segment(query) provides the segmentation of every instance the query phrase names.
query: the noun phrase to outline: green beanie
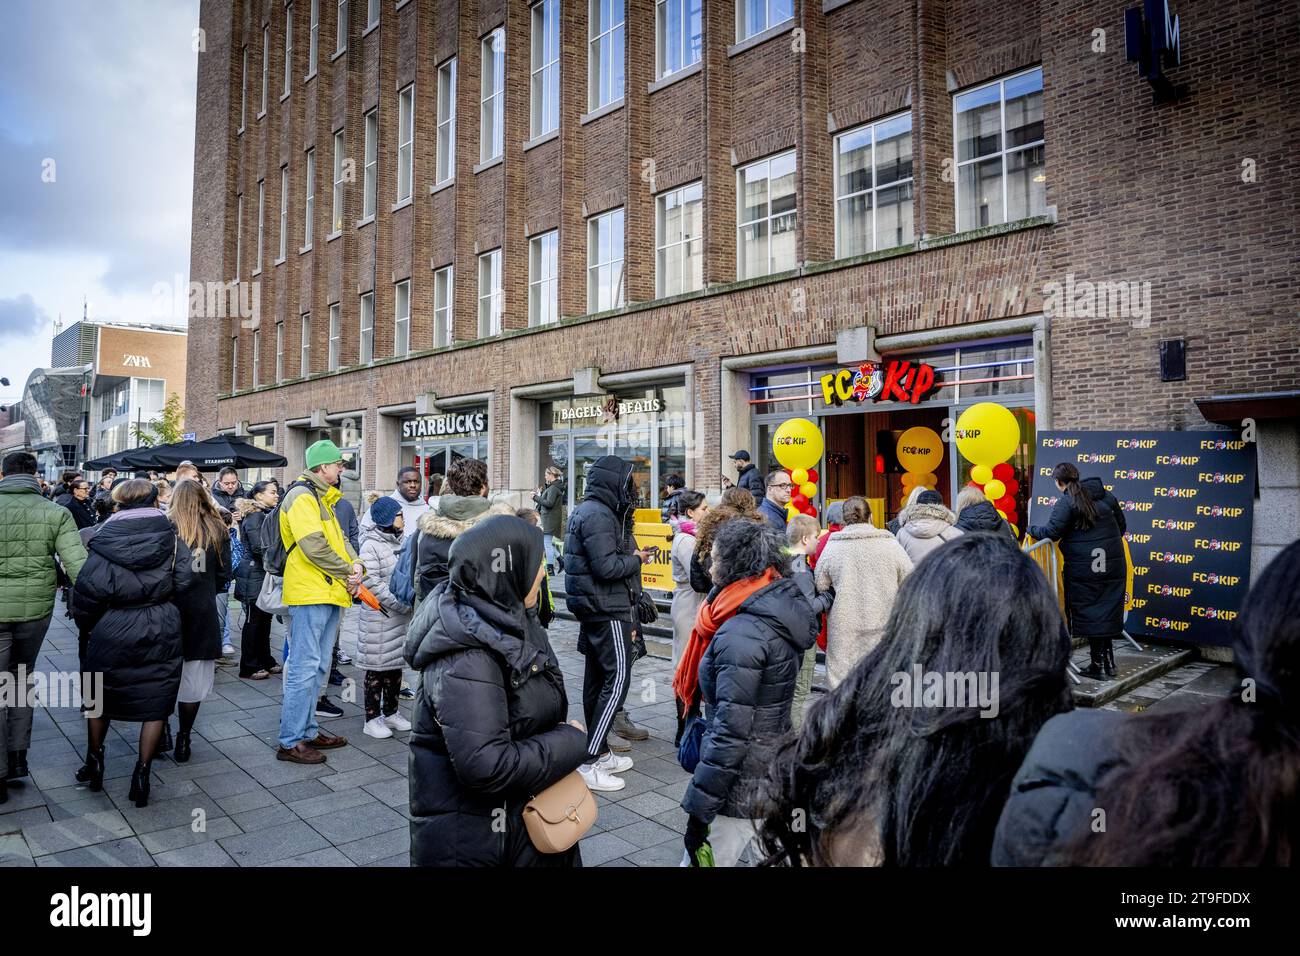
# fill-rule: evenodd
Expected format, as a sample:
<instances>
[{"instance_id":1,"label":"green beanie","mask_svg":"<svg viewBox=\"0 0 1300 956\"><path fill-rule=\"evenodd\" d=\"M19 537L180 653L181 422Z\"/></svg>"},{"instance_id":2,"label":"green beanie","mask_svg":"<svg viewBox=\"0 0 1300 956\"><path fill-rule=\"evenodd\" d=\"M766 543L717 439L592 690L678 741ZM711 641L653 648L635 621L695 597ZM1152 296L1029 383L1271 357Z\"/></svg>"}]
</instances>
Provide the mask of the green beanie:
<instances>
[{"instance_id":1,"label":"green beanie","mask_svg":"<svg viewBox=\"0 0 1300 956\"><path fill-rule=\"evenodd\" d=\"M306 468L310 470L318 466L341 461L343 456L336 444L332 441L326 439L315 442L307 448L305 456Z\"/></svg>"}]
</instances>

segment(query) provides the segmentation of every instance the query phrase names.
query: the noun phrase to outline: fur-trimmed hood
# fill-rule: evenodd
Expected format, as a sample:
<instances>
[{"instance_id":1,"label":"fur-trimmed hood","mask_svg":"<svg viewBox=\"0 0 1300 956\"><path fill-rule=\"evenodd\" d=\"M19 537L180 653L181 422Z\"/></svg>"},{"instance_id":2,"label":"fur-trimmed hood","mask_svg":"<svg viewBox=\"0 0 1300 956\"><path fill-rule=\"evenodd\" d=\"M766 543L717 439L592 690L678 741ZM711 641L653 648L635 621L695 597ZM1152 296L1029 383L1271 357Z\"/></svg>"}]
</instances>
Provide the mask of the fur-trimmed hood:
<instances>
[{"instance_id":1,"label":"fur-trimmed hood","mask_svg":"<svg viewBox=\"0 0 1300 956\"><path fill-rule=\"evenodd\" d=\"M454 539L481 521L496 515L514 515L515 509L506 502L491 503L487 498L477 498L483 503L480 510L474 498L450 495L442 495L437 509L429 509L419 520L418 527L420 533L443 539Z\"/></svg>"},{"instance_id":2,"label":"fur-trimmed hood","mask_svg":"<svg viewBox=\"0 0 1300 956\"><path fill-rule=\"evenodd\" d=\"M906 520L902 525L913 537L924 538L933 537L955 524L956 518L948 508L940 504L917 504L909 506Z\"/></svg>"}]
</instances>

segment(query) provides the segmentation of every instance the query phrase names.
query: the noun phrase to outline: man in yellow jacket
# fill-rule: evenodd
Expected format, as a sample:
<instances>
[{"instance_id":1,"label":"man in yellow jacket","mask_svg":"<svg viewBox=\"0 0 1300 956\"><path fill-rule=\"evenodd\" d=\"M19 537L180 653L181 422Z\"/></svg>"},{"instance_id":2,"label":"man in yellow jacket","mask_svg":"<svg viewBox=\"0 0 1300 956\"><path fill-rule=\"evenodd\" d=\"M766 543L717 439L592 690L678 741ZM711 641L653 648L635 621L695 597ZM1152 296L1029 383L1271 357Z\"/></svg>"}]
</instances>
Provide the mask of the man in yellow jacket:
<instances>
[{"instance_id":1,"label":"man in yellow jacket","mask_svg":"<svg viewBox=\"0 0 1300 956\"><path fill-rule=\"evenodd\" d=\"M347 745L347 739L321 731L315 714L316 702L329 673L341 610L350 606L365 573L335 514L334 505L343 497L337 487L343 467L341 452L332 441L322 439L305 450L306 469L281 498L279 516L281 538L287 552L283 584L284 603L290 608L289 652L285 666L277 759L316 765L327 760L323 750Z\"/></svg>"}]
</instances>

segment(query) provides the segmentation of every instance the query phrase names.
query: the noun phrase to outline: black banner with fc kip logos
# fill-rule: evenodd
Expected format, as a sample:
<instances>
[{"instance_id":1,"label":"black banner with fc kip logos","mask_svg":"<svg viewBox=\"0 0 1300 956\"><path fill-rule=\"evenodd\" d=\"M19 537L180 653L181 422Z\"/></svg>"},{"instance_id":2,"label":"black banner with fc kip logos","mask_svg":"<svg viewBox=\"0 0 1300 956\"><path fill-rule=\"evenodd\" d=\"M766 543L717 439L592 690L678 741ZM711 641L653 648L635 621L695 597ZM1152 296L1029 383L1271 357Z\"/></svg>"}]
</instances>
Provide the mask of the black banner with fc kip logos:
<instances>
[{"instance_id":1,"label":"black banner with fc kip logos","mask_svg":"<svg viewBox=\"0 0 1300 956\"><path fill-rule=\"evenodd\" d=\"M1037 433L1038 450L1032 488L1029 523L1043 525L1061 494L1050 476L1054 466L1062 461L1076 465L1082 478L1097 477L1116 497L1124 514L1134 574L1133 603L1124 626L1130 634L1157 640L1209 645L1228 645L1248 589L1256 472L1256 446L1233 433L1194 431L1168 432L1046 431Z\"/></svg>"}]
</instances>

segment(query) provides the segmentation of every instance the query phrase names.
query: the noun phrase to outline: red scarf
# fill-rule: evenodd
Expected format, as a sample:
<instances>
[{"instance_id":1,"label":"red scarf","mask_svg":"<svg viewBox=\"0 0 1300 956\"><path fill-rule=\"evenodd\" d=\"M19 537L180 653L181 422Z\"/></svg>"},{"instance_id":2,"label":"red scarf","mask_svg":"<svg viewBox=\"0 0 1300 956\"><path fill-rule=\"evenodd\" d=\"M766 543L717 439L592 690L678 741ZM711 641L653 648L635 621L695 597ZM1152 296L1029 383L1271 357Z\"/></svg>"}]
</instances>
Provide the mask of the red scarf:
<instances>
[{"instance_id":1,"label":"red scarf","mask_svg":"<svg viewBox=\"0 0 1300 956\"><path fill-rule=\"evenodd\" d=\"M673 687L677 699L681 702L683 714L689 712L696 702L699 691L698 682L699 664L711 640L723 623L734 615L745 600L780 577L774 569L768 568L763 574L734 582L722 589L712 601L701 605L690 637L674 676Z\"/></svg>"}]
</instances>

